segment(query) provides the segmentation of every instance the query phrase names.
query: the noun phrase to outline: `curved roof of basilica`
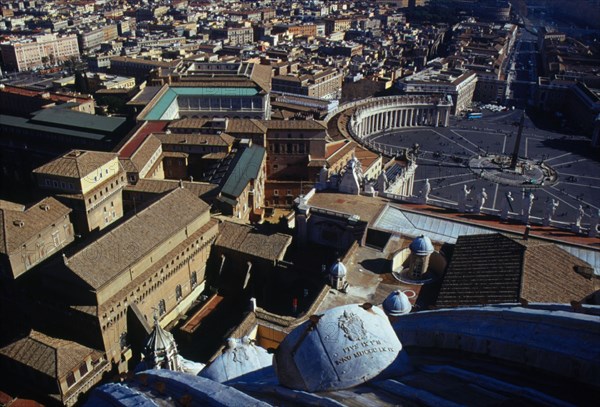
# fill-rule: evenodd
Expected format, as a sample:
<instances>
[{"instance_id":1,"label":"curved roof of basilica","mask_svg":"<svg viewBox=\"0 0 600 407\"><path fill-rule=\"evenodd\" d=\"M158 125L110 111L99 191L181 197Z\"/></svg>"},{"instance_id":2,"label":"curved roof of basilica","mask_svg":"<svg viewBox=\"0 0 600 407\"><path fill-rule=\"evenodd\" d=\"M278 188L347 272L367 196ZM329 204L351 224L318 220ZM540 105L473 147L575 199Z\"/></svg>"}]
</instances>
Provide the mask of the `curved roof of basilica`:
<instances>
[{"instance_id":1,"label":"curved roof of basilica","mask_svg":"<svg viewBox=\"0 0 600 407\"><path fill-rule=\"evenodd\" d=\"M379 308L352 304L329 310L306 321L289 334L276 352L276 370L261 368L228 381L226 385L203 377L165 370L151 370L139 373L126 383L102 385L93 391L86 406L100 406L165 405L173 402L215 405L326 405L330 406L359 405L380 406L403 405L472 405L475 399L479 404L530 405L586 405L589 395L600 390L600 349L597 345L600 338L600 307L583 305L575 311L567 305L553 304L503 305L422 311L399 316L392 327L388 322L391 338L382 320L385 316ZM395 348L393 352L359 352L377 347ZM369 341L382 341L381 345Z\"/></svg>"}]
</instances>

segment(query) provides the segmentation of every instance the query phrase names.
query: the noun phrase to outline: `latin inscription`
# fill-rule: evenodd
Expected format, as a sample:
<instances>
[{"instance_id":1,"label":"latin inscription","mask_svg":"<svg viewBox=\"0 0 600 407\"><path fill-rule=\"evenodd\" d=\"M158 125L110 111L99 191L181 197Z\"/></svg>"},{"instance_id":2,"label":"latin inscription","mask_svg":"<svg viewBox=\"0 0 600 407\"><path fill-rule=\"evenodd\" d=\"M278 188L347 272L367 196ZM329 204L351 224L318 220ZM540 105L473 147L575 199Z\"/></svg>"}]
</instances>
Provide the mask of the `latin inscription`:
<instances>
[{"instance_id":1,"label":"latin inscription","mask_svg":"<svg viewBox=\"0 0 600 407\"><path fill-rule=\"evenodd\" d=\"M343 348L344 355L338 359L334 361L335 365L339 366L352 360L375 353L395 352L395 349L391 347L382 346L382 342L379 340L371 340L367 341L363 341Z\"/></svg>"}]
</instances>

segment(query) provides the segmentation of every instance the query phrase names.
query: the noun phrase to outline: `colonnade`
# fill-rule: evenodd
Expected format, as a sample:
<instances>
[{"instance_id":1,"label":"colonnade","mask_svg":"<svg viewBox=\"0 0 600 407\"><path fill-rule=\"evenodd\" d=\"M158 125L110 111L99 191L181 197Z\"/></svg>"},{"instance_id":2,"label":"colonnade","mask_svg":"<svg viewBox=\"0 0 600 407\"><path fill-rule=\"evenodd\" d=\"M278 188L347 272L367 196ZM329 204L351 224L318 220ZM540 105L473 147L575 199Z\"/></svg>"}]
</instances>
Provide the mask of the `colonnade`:
<instances>
[{"instance_id":1,"label":"colonnade","mask_svg":"<svg viewBox=\"0 0 600 407\"><path fill-rule=\"evenodd\" d=\"M367 104L358 106L351 118L349 129L355 137L361 139L370 135L386 130L420 126L447 127L449 123L451 105L450 101L436 99L429 97L422 97L401 96L388 98L373 99Z\"/></svg>"}]
</instances>

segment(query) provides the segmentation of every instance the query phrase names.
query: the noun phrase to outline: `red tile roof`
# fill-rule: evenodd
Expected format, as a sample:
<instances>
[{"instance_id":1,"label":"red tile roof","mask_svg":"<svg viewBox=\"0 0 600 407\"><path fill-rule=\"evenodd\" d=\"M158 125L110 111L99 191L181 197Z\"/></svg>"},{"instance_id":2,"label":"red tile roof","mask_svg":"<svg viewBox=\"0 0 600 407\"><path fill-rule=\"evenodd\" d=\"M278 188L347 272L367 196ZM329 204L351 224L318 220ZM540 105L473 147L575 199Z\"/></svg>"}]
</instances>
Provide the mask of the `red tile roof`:
<instances>
[{"instance_id":1,"label":"red tile roof","mask_svg":"<svg viewBox=\"0 0 600 407\"><path fill-rule=\"evenodd\" d=\"M130 158L133 154L146 139L151 133L159 132L163 132L166 128L170 121L149 121L144 123L124 145L120 148L119 153L119 158Z\"/></svg>"}]
</instances>

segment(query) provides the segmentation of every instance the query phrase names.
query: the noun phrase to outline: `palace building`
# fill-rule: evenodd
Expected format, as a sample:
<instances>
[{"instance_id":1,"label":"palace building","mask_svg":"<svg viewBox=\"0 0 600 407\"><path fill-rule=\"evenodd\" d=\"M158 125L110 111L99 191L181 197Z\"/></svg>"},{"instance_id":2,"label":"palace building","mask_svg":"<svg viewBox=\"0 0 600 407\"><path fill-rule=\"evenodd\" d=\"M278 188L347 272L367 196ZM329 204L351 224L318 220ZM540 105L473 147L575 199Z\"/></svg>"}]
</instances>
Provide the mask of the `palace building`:
<instances>
[{"instance_id":1,"label":"palace building","mask_svg":"<svg viewBox=\"0 0 600 407\"><path fill-rule=\"evenodd\" d=\"M76 150L72 150L62 156L39 167L33 171L37 179L39 189L56 194L56 198L73 209L73 220L76 230L80 233L87 233L96 229L101 230L123 216L122 190L126 183L125 174L116 153Z\"/></svg>"},{"instance_id":2,"label":"palace building","mask_svg":"<svg viewBox=\"0 0 600 407\"><path fill-rule=\"evenodd\" d=\"M59 286L51 288L64 292L65 298L76 304L86 304L85 310L79 307L80 327L85 326L90 333L87 340L106 354L106 359L118 365L120 371L127 371L127 362L132 356L129 337L135 334L135 327L149 325L155 314L164 326L187 310L204 289L205 269L211 246L218 233L218 221L210 219L209 206L185 188L177 188L115 228L74 254L64 258L64 264L50 271Z\"/></svg>"}]
</instances>

